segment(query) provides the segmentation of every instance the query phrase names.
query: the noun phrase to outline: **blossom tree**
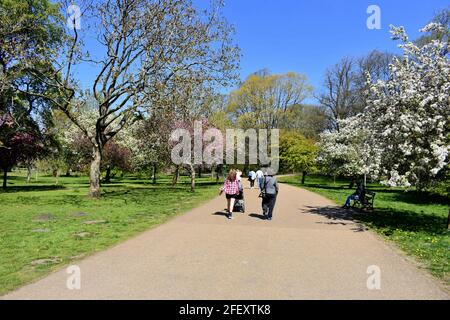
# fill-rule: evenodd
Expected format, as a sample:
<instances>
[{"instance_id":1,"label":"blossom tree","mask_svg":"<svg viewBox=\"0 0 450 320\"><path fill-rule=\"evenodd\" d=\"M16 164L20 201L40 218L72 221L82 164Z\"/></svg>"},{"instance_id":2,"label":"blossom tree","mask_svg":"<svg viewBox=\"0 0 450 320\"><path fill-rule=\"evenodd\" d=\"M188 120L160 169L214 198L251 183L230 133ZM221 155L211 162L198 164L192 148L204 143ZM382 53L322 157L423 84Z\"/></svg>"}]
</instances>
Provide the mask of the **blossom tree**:
<instances>
[{"instance_id":1,"label":"blossom tree","mask_svg":"<svg viewBox=\"0 0 450 320\"><path fill-rule=\"evenodd\" d=\"M158 169L162 166L170 163L169 139L172 128L172 122L174 117L169 114L166 109L162 109L155 112L147 118L131 126L127 126L116 138L117 143L123 147L129 148L131 155L130 163L133 168L139 172L146 171L151 171L152 178L152 182L156 184L156 176Z\"/></svg>"},{"instance_id":2,"label":"blossom tree","mask_svg":"<svg viewBox=\"0 0 450 320\"><path fill-rule=\"evenodd\" d=\"M104 183L110 183L113 176L112 170L117 169L121 170L122 173L131 171L131 152L129 148L122 146L115 142L116 141L111 140L105 145L104 154L102 161L102 166L105 171Z\"/></svg>"},{"instance_id":3,"label":"blossom tree","mask_svg":"<svg viewBox=\"0 0 450 320\"><path fill-rule=\"evenodd\" d=\"M50 77L35 73L39 80L49 84L53 89L55 95L34 94L48 99L68 117L89 139L92 145L92 159L90 171L90 183L89 196L96 198L101 197L101 162L105 145L128 125L133 123L147 113L159 107L159 102L164 95L171 94L180 87L206 83L216 86L228 85L230 79L235 78L240 52L232 40L233 29L222 15L223 0L212 0L208 9L199 9L193 1L161 0L99 0L87 7L84 17L98 29L95 39L98 49L93 56L82 54L86 49L82 40L91 36L74 28L69 47L65 56L62 75ZM86 102L75 78L77 69L83 64L96 65L94 79L90 85L90 91L95 101L94 133L84 126L73 112L73 107ZM59 60L52 60L54 66L58 65ZM86 17L96 17L90 20Z\"/></svg>"},{"instance_id":4,"label":"blossom tree","mask_svg":"<svg viewBox=\"0 0 450 320\"><path fill-rule=\"evenodd\" d=\"M447 166L450 141L449 121L450 117L450 66L448 54L449 41L443 26L433 22L420 31L444 36L437 37L422 45L409 41L404 28L391 27L393 38L402 42L399 46L403 51L403 57L394 57L389 67L389 77L375 81L367 74L366 106L361 114L339 122L340 131L322 133L320 145L321 149L318 160L327 167L330 172L343 175L369 175L373 177L384 177L383 183L390 186L424 187L443 176L443 169Z\"/></svg>"},{"instance_id":5,"label":"blossom tree","mask_svg":"<svg viewBox=\"0 0 450 320\"><path fill-rule=\"evenodd\" d=\"M381 158L381 150L371 144L369 137L372 133L364 126L362 114L339 121L340 131L328 131L321 134L321 138L319 144L320 151L317 159L320 165L326 169L331 174L351 177L364 176L365 183L368 176L374 179L378 178Z\"/></svg>"},{"instance_id":6,"label":"blossom tree","mask_svg":"<svg viewBox=\"0 0 450 320\"><path fill-rule=\"evenodd\" d=\"M448 163L448 156L450 141L449 121L450 117L450 64L448 54L449 43L448 38L435 39L420 47L409 40L404 28L390 27L393 38L402 41L399 47L403 49L404 53L402 58L394 57L390 67L391 77L385 81L380 80L370 84L363 117L362 127L367 128L370 132L369 144L382 151L381 162L381 173L388 178L383 183L392 186L416 186L420 188L439 178L439 174ZM425 32L435 31L441 34L444 27L436 23L431 23L420 31Z\"/></svg>"},{"instance_id":7,"label":"blossom tree","mask_svg":"<svg viewBox=\"0 0 450 320\"><path fill-rule=\"evenodd\" d=\"M191 191L194 192L196 187L196 170L194 170L208 161L210 166L213 162L217 163L222 161L216 161L223 156L219 154L209 155L209 159L203 159L204 153L203 151L213 145L217 146L217 144L222 151L224 143L222 139L222 135L220 131L210 125L207 119L200 119L190 118L190 119L175 121L172 125L172 133L170 137L169 144L171 151L171 157L173 158L175 154L182 157L183 162L177 164L178 168L180 166L186 169L189 173L191 181ZM208 129L212 134L208 134L209 139L205 139L203 136ZM195 140L200 139L199 146L191 139ZM179 147L188 146L187 150ZM211 141L206 140L213 139L214 144L211 144ZM200 150L196 149L200 146ZM201 158L199 162L198 156Z\"/></svg>"}]
</instances>

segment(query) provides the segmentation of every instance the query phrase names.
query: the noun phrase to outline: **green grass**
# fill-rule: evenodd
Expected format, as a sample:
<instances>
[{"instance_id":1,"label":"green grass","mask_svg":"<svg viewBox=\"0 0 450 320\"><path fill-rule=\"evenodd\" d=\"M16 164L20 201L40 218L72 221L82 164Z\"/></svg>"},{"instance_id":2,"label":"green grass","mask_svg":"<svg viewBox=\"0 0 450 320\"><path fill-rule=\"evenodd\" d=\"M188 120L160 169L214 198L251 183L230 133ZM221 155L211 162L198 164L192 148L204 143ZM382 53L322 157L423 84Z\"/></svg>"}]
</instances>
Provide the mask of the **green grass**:
<instances>
[{"instance_id":1,"label":"green grass","mask_svg":"<svg viewBox=\"0 0 450 320\"><path fill-rule=\"evenodd\" d=\"M420 262L434 275L448 285L450 284L450 233L447 229L447 219L450 201L448 197L428 192L407 191L397 188L389 188L376 184L370 184L367 189L376 192L375 205L375 212L355 215L356 219L394 243L409 255L414 257ZM332 179L318 176L310 176L304 185L300 185L300 177L283 177L280 181L304 188L327 197L342 206L347 196L354 192L349 189L349 181L339 180L334 183Z\"/></svg>"},{"instance_id":2,"label":"green grass","mask_svg":"<svg viewBox=\"0 0 450 320\"><path fill-rule=\"evenodd\" d=\"M38 177L38 182L34 181L27 185L23 176L11 174L8 191L0 193L0 294L4 294L32 280L45 275L54 270L95 252L100 251L134 235L166 221L172 217L193 208L217 195L218 186L208 178L198 179L197 192L191 194L188 179L182 177L179 185L173 188L169 177L161 178L155 186L147 180L141 180L131 177L125 178L103 186L104 196L99 200L87 198L88 184L88 177L62 177L56 186L53 177ZM32 262L39 259L54 259L54 261L43 265L32 265ZM53 220L38 222L34 221L39 215L52 215ZM104 223L87 224L83 222L104 220ZM77 216L72 214L81 212L88 214L85 216ZM85 237L80 237L75 234L90 233ZM36 232L37 229L47 229L49 232Z\"/></svg>"}]
</instances>

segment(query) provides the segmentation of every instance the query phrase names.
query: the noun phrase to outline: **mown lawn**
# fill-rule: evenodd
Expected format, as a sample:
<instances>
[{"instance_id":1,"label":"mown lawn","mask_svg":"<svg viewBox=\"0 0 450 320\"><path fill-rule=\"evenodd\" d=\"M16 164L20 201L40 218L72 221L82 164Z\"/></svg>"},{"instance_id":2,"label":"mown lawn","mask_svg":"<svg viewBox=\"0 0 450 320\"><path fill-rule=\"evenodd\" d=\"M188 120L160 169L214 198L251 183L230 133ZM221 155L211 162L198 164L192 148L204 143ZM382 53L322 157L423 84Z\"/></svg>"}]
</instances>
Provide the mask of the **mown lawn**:
<instances>
[{"instance_id":1,"label":"mown lawn","mask_svg":"<svg viewBox=\"0 0 450 320\"><path fill-rule=\"evenodd\" d=\"M404 251L418 260L434 275L441 279L445 284L450 285L450 233L447 229L447 221L450 199L442 195L426 192L410 191L406 192L398 188L389 188L376 184L370 184L367 189L376 192L375 205L375 212L355 215L356 219L394 243ZM326 177L312 176L307 179L305 185L301 185L299 177L282 177L280 181L304 188L327 197L342 206L347 196L354 192L348 188L350 182L343 180L334 181Z\"/></svg>"},{"instance_id":2,"label":"mown lawn","mask_svg":"<svg viewBox=\"0 0 450 320\"><path fill-rule=\"evenodd\" d=\"M176 187L172 187L170 177L160 178L155 186L147 180L130 177L116 180L109 184L103 186L104 196L99 200L87 198L88 184L88 177L61 177L57 186L53 177L40 177L26 185L24 176L13 173L9 181L8 191L0 191L0 295L54 270L95 252L102 250L136 234L166 221L172 217L195 207L217 195L218 186L208 178L199 179L197 192L191 194L188 179L182 177L180 182Z\"/></svg>"}]
</instances>

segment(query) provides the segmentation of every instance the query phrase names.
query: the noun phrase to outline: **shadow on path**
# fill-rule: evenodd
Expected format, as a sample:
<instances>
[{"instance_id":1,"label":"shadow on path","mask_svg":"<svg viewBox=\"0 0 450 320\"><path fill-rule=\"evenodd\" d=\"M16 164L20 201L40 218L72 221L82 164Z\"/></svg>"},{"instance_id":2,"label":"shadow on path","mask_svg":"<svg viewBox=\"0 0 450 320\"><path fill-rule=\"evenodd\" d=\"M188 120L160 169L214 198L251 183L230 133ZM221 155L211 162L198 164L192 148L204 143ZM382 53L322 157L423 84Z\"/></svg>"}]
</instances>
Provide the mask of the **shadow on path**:
<instances>
[{"instance_id":1,"label":"shadow on path","mask_svg":"<svg viewBox=\"0 0 450 320\"><path fill-rule=\"evenodd\" d=\"M249 217L262 220L266 220L266 217L264 215L260 214L253 213L249 215Z\"/></svg>"},{"instance_id":2,"label":"shadow on path","mask_svg":"<svg viewBox=\"0 0 450 320\"><path fill-rule=\"evenodd\" d=\"M345 226L349 225L354 226L350 229L356 232L363 232L369 230L364 226L358 222L358 219L354 216L358 214L354 210L350 209L346 210L338 207L334 207L330 206L326 207L322 207L306 206L307 210L306 213L308 214L319 215L323 216L332 221L326 222L316 222L319 224L336 225L340 225Z\"/></svg>"},{"instance_id":3,"label":"shadow on path","mask_svg":"<svg viewBox=\"0 0 450 320\"><path fill-rule=\"evenodd\" d=\"M221 211L213 213L213 215L218 216L222 216L227 217L228 215L226 212Z\"/></svg>"},{"instance_id":4,"label":"shadow on path","mask_svg":"<svg viewBox=\"0 0 450 320\"><path fill-rule=\"evenodd\" d=\"M324 207L306 206L307 210L307 213L312 214L320 215L324 216L329 219L334 220L341 220L352 221L354 217L353 218L352 210L350 209L348 210L337 207L327 206L329 207Z\"/></svg>"}]
</instances>

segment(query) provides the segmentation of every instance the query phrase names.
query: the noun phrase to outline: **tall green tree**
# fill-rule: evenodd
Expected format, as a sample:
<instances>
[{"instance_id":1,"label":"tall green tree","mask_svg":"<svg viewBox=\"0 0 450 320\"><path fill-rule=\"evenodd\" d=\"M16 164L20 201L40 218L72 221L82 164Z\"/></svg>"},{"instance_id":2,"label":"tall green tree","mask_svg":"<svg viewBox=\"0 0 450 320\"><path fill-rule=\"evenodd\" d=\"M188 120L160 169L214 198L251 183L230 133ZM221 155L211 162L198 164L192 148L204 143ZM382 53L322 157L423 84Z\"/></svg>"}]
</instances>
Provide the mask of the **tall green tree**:
<instances>
[{"instance_id":1,"label":"tall green tree","mask_svg":"<svg viewBox=\"0 0 450 320\"><path fill-rule=\"evenodd\" d=\"M5 92L9 92L14 91L18 85L16 81L30 74L25 71L31 64L37 69L45 70L49 68L48 61L58 50L65 39L63 21L59 11L59 6L48 0L0 0L0 96L4 97Z\"/></svg>"},{"instance_id":2,"label":"tall green tree","mask_svg":"<svg viewBox=\"0 0 450 320\"><path fill-rule=\"evenodd\" d=\"M63 21L57 5L47 0L0 0L0 119L10 119L7 125L0 123L0 142L3 147L0 150L0 156L6 178L6 171L20 159L29 169L38 156L46 154L43 149L52 147L53 143L50 129L53 124L51 117L52 104L40 96L48 93L53 89L32 74L30 67L42 74L48 74L52 72L52 66L49 62L59 49L64 40ZM39 93L39 96L31 93Z\"/></svg>"},{"instance_id":3,"label":"tall green tree","mask_svg":"<svg viewBox=\"0 0 450 320\"><path fill-rule=\"evenodd\" d=\"M307 174L315 170L316 166L316 160L318 149L314 141L306 138L300 133L293 131L283 131L280 137L280 169L285 172L302 173L302 184L304 184Z\"/></svg>"},{"instance_id":4,"label":"tall green tree","mask_svg":"<svg viewBox=\"0 0 450 320\"><path fill-rule=\"evenodd\" d=\"M301 104L302 105L293 105L287 110L285 118L280 125L280 129L293 130L297 131L309 139L318 140L320 134L328 128L328 117L327 110L321 106Z\"/></svg>"},{"instance_id":5,"label":"tall green tree","mask_svg":"<svg viewBox=\"0 0 450 320\"><path fill-rule=\"evenodd\" d=\"M245 129L249 128L274 129L278 129L282 126L289 114L289 110L292 106L301 104L312 92L312 88L309 84L306 76L298 73L292 72L285 74L271 74L265 71L250 75L242 85L230 94L228 110L232 117L239 127Z\"/></svg>"}]
</instances>

